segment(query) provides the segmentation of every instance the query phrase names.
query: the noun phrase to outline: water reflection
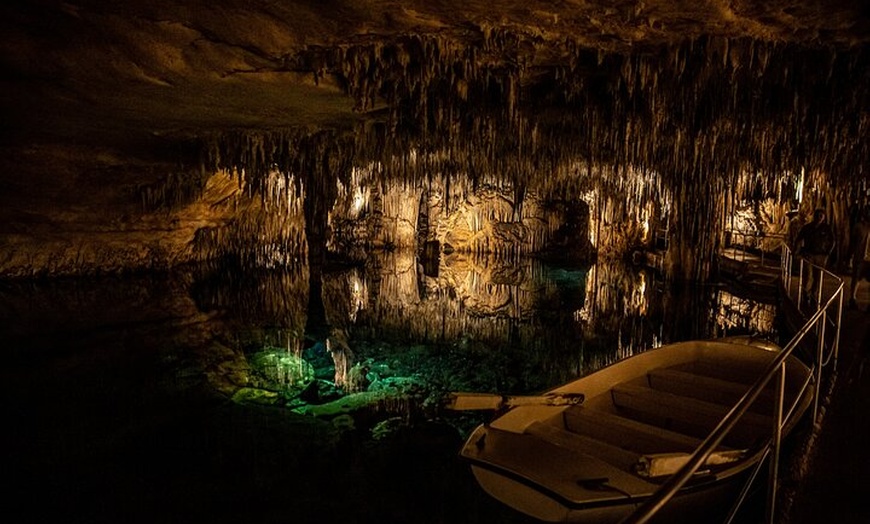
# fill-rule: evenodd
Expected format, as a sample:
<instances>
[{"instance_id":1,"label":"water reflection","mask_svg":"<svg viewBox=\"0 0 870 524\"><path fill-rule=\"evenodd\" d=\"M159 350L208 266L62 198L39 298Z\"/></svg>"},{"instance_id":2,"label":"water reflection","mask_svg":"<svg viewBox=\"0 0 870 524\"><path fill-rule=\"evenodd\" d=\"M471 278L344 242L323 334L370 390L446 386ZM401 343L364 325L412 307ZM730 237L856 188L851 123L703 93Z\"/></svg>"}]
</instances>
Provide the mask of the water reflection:
<instances>
[{"instance_id":1,"label":"water reflection","mask_svg":"<svg viewBox=\"0 0 870 524\"><path fill-rule=\"evenodd\" d=\"M98 522L410 522L438 524L529 523L483 494L458 456L462 428L473 427L485 415L439 413L432 399L449 390L532 392L551 387L648 347L681 339L775 329L771 306L744 299L716 286L670 290L644 269L604 264L576 267L558 266L531 259L512 261L444 256L436 271L423 271L413 255L389 253L356 266L326 268L319 286L311 284L305 265L258 272L228 265L158 276L0 283L0 336L7 352L0 376L8 450L7 473L16 481L7 493L8 511L24 522L67 520Z\"/></svg>"},{"instance_id":2,"label":"water reflection","mask_svg":"<svg viewBox=\"0 0 870 524\"><path fill-rule=\"evenodd\" d=\"M537 392L588 373L640 351L679 340L751 333L776 338L775 305L737 296L724 287L715 285L674 288L662 284L651 270L609 261L583 266L558 265L531 258L505 258L456 254L442 255L436 271L426 270L413 251L392 251L369 257L365 264L325 269L319 285L311 286L305 266L259 273L228 267L201 275L192 289L200 310L220 313L228 331L248 357L251 376L244 386L253 387L268 375L293 376L291 370L275 371L276 361L314 367L312 376L323 382L316 389L302 380L265 380L280 391L289 406L325 402L345 395L378 389L407 397L409 383L425 403L448 390L473 390L520 394ZM272 348L271 361L256 357ZM219 389L234 389L226 384L216 384Z\"/></svg>"}]
</instances>

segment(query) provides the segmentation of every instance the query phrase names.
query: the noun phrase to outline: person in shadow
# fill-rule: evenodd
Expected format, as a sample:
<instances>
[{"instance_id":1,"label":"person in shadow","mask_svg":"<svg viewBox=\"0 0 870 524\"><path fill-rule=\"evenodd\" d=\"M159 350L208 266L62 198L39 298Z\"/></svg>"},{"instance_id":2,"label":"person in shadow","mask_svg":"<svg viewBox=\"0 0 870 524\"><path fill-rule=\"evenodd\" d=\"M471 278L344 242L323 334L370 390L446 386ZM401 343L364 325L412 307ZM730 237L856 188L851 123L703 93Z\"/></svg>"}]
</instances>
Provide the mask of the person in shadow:
<instances>
[{"instance_id":1,"label":"person in shadow","mask_svg":"<svg viewBox=\"0 0 870 524\"><path fill-rule=\"evenodd\" d=\"M870 283L870 204L863 209L857 224L853 226L851 234L849 251L851 267L851 274L849 308L852 309L858 309L857 301L859 284L861 280L866 280Z\"/></svg>"},{"instance_id":2,"label":"person in shadow","mask_svg":"<svg viewBox=\"0 0 870 524\"><path fill-rule=\"evenodd\" d=\"M813 220L802 227L796 239L797 253L813 265L804 271L804 280L805 296L808 301L814 301L819 291L815 287L821 277L821 269L826 268L830 256L834 249L835 241L833 230L827 220L826 212L822 209L816 209L813 215Z\"/></svg>"}]
</instances>

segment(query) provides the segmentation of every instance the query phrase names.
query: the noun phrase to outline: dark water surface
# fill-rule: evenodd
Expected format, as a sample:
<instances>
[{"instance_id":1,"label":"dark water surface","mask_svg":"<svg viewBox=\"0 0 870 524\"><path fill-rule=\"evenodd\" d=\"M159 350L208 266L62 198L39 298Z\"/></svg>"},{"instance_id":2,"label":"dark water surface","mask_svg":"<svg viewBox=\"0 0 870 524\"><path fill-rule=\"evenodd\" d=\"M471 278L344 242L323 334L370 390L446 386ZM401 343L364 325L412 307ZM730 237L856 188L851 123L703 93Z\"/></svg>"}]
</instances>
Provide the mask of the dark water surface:
<instances>
[{"instance_id":1,"label":"dark water surface","mask_svg":"<svg viewBox=\"0 0 870 524\"><path fill-rule=\"evenodd\" d=\"M3 345L2 388L4 471L3 513L13 522L150 523L226 522L473 523L530 521L484 495L457 454L466 433L488 414L444 411L439 402L448 391L480 391L519 394L539 392L651 347L687 339L758 332L776 338L774 305L737 296L722 286L666 290L647 270L600 263L589 267L558 267L531 260L446 259L436 268L421 267L412 256L392 253L362 266L329 269L312 285L307 267L266 271L193 269L165 275L0 282L0 339Z\"/></svg>"}]
</instances>

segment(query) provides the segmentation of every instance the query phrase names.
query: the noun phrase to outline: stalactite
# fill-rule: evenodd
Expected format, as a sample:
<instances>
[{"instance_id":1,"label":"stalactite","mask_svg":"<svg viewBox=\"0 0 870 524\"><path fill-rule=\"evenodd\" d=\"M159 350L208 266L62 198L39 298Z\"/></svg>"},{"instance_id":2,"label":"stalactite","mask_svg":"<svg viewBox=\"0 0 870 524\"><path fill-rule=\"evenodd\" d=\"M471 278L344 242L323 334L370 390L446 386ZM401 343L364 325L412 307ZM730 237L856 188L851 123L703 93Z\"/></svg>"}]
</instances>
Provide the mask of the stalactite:
<instances>
[{"instance_id":1,"label":"stalactite","mask_svg":"<svg viewBox=\"0 0 870 524\"><path fill-rule=\"evenodd\" d=\"M450 213L471 194L488 184L513 193L514 216L493 216L498 221L522 220L525 195L533 192L543 199L561 194L580 196L593 187L602 198L598 214L622 199L621 207L610 220L637 220L649 216L665 221L669 212L683 206L710 205L678 228L687 241L701 241L700 256L708 260L717 243L713 231L724 223L716 207L731 210L753 190L746 173L796 173L804 165L828 177L831 183L848 183L851 170L867 169L870 147L865 139L870 122L848 82L867 82L867 53L858 52L845 59L827 49L797 51L787 46L721 38L702 39L658 52L626 57L587 49L568 39L564 44L565 64L555 69L544 92L561 110L557 123L540 116L528 89L544 89L530 80L528 61L518 51L525 43L534 48L533 37L501 28L485 27L468 43L442 36L407 36L382 44L343 44L326 53L321 47L310 51L319 76L328 72L342 76L361 111L386 103L389 116L384 124L365 123L346 132L316 132L302 128L261 132L242 130L209 138L203 143L204 171L223 169L237 177L248 193L272 202L279 195L266 181L273 166L297 185L299 193L322 192L325 203L334 201L340 184L349 185L354 166L378 165L370 175L384 188L400 183L409 199L437 179L444 188L444 213ZM173 200L171 194L142 193L143 203ZM724 204L713 205L715 193L725 191L729 195ZM388 200L388 215L398 216L400 203ZM823 63L829 78L819 79L812 69ZM705 278L706 268L702 265L691 277ZM762 185L762 192L780 191L776 186Z\"/></svg>"}]
</instances>

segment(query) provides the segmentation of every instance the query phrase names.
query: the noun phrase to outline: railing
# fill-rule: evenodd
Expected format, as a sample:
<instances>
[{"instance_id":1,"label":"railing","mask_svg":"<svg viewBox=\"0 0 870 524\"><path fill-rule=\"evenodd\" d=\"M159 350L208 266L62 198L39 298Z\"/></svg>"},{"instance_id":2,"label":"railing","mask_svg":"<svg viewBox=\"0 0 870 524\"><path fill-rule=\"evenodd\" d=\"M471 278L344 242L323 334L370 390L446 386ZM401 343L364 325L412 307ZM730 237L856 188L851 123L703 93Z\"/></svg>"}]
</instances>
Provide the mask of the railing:
<instances>
[{"instance_id":1,"label":"railing","mask_svg":"<svg viewBox=\"0 0 870 524\"><path fill-rule=\"evenodd\" d=\"M779 250L781 245L785 245L785 236L780 234L767 235L759 233L749 233L736 230L726 231L724 243L724 249L730 248L735 256L735 260L743 262L750 262L760 263L761 266L767 266L768 258L773 258L772 254Z\"/></svg>"},{"instance_id":2,"label":"railing","mask_svg":"<svg viewBox=\"0 0 870 524\"><path fill-rule=\"evenodd\" d=\"M814 297L807 297L810 305L817 308L816 312L804 326L810 325L816 329L817 344L816 359L813 370L817 375L817 383L821 382L821 370L832 358L835 369L839 353L839 336L842 323L843 290L844 284L840 277L826 269L813 264L801 257L793 255L788 247L784 247L782 256L781 275L783 290L789 300L799 308L805 303L804 288L806 272L811 271L817 272L815 289L816 293ZM813 418L818 415L818 394L814 400ZM834 333L830 341L826 340L828 327L834 328ZM825 345L830 342L830 350L827 359L823 359ZM828 311L836 301L836 307L831 318L829 318ZM830 291L826 291L826 286L833 287ZM797 271L793 270L797 264Z\"/></svg>"},{"instance_id":3,"label":"railing","mask_svg":"<svg viewBox=\"0 0 870 524\"><path fill-rule=\"evenodd\" d=\"M777 356L762 375L697 448L684 466L670 478L632 514L622 520L620 524L645 524L672 499L720 444L769 383L778 375L777 402L774 425L771 438L756 469L751 474L725 522L731 522L750 491L751 485L757 477L764 460L770 458L765 522L774 522L783 421L791 417L806 388L814 381L813 420L817 418L822 368L832 360L835 367L838 352L843 294L843 280L823 268L811 264L802 258L793 256L787 245L783 245L781 260L781 284L787 297L800 307L803 293L804 271L815 270L819 271L817 301L820 305ZM786 361L808 334L814 330L817 337L812 374L804 384L795 401L784 414L784 393L786 373ZM836 310L833 336L830 342L830 351L826 360L825 349L828 344L825 331L828 323L829 310L836 304ZM829 286L833 282L833 290L828 294L825 289L826 278ZM799 277L796 285L792 284L795 271Z\"/></svg>"}]
</instances>

